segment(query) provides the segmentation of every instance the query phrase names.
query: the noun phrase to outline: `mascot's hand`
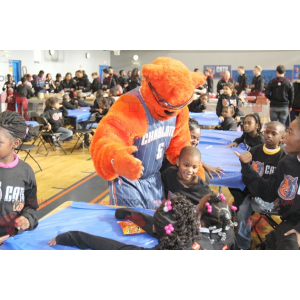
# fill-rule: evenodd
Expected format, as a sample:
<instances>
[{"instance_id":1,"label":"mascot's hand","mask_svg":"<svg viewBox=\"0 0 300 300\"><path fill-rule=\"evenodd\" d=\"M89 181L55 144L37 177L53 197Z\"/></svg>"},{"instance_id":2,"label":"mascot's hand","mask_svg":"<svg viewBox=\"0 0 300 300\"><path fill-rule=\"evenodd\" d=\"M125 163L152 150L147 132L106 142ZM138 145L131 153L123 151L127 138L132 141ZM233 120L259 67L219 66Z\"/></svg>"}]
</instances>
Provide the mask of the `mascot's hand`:
<instances>
[{"instance_id":1,"label":"mascot's hand","mask_svg":"<svg viewBox=\"0 0 300 300\"><path fill-rule=\"evenodd\" d=\"M117 150L114 159L112 163L115 173L119 175L117 176L122 176L127 178L131 180L136 180L142 176L143 169L142 162L138 159L135 158L132 154L137 151L137 147L133 146L129 146L131 147L125 147Z\"/></svg>"}]
</instances>

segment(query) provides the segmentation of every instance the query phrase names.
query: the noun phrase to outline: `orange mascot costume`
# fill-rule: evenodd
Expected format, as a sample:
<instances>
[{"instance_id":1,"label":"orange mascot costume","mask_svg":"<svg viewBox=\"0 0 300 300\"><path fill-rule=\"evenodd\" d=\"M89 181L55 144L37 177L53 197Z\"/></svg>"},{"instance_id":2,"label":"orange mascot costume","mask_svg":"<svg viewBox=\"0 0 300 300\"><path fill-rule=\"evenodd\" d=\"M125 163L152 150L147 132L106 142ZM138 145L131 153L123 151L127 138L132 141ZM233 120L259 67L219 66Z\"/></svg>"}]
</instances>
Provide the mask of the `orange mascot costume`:
<instances>
[{"instance_id":1,"label":"orange mascot costume","mask_svg":"<svg viewBox=\"0 0 300 300\"><path fill-rule=\"evenodd\" d=\"M142 86L121 96L110 109L108 113L101 121L95 133L91 146L91 154L97 173L103 178L109 181L110 204L115 205L156 209L165 198L163 186L159 171L165 152L170 163L175 164L182 148L190 145L190 135L188 122L189 116L188 104L193 101L194 89L201 84L205 84L206 78L201 72L190 72L180 61L165 57L159 57L153 63L142 66ZM204 168L200 166L198 173L201 178L205 180Z\"/></svg>"}]
</instances>

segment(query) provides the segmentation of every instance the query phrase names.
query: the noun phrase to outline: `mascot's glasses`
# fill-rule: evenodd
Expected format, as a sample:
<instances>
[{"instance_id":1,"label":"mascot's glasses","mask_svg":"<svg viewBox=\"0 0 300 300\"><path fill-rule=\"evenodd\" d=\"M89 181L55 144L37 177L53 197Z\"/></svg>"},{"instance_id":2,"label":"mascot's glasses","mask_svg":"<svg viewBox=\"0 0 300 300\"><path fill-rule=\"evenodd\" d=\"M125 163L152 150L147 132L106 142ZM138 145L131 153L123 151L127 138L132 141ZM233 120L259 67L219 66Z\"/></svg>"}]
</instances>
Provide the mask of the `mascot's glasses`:
<instances>
[{"instance_id":1,"label":"mascot's glasses","mask_svg":"<svg viewBox=\"0 0 300 300\"><path fill-rule=\"evenodd\" d=\"M191 97L188 101L183 104L179 105L173 105L164 100L157 92L153 87L151 83L152 82L148 82L148 84L154 97L160 106L162 106L162 107L174 110L178 110L182 109L182 108L190 103L193 98L194 94L194 92Z\"/></svg>"}]
</instances>

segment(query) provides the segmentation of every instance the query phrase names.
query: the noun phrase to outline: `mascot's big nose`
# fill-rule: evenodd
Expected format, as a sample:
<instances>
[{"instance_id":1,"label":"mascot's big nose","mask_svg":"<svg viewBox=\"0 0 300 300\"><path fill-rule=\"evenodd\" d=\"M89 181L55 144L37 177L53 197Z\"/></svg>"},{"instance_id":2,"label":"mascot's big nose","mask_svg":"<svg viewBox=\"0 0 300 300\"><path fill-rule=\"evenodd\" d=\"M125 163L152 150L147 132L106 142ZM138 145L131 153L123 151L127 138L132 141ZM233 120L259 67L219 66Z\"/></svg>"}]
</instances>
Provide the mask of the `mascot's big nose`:
<instances>
[{"instance_id":1,"label":"mascot's big nose","mask_svg":"<svg viewBox=\"0 0 300 300\"><path fill-rule=\"evenodd\" d=\"M173 111L164 110L166 111L164 111L166 115L171 115L175 113L175 111L171 112Z\"/></svg>"}]
</instances>

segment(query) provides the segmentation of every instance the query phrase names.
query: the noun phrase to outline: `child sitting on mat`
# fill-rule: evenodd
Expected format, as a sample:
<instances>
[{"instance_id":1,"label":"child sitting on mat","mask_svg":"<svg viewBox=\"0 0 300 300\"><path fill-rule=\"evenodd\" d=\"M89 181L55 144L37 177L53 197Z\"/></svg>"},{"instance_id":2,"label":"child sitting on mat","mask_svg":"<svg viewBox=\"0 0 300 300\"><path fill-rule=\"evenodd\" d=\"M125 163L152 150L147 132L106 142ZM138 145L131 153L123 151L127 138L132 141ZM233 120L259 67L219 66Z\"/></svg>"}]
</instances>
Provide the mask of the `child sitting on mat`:
<instances>
[{"instance_id":1,"label":"child sitting on mat","mask_svg":"<svg viewBox=\"0 0 300 300\"><path fill-rule=\"evenodd\" d=\"M150 224L149 232L151 232L159 241L155 247L148 249L149 250L212 250L211 244L207 237L200 235L198 224L198 218L191 203L185 199L185 197L181 195L173 195L172 199L163 202L155 212L154 217L148 216L152 221L145 221L145 223ZM56 244L68 246L75 246L81 249L106 250L147 250L146 248L125 244L114 240L77 231L70 231L59 235L47 243L51 246L55 246ZM137 214L129 216L127 216L129 220Z\"/></svg>"},{"instance_id":2,"label":"child sitting on mat","mask_svg":"<svg viewBox=\"0 0 300 300\"><path fill-rule=\"evenodd\" d=\"M188 106L190 112L193 112L202 113L206 112L207 107L206 106L209 100L209 95L207 94L201 94L199 98L195 100L190 104Z\"/></svg>"},{"instance_id":3,"label":"child sitting on mat","mask_svg":"<svg viewBox=\"0 0 300 300\"><path fill-rule=\"evenodd\" d=\"M250 152L245 152L241 154L235 152L241 161L243 180L250 192L261 198L267 202L275 202L279 207L279 211L282 221L278 226L266 236L265 245L265 249L276 250L299 250L300 244L300 155L300 119L298 116L290 125L283 138L284 148L288 154L280 160L274 174L271 175L269 179L265 180L256 172L250 164L252 161L252 156Z\"/></svg>"},{"instance_id":4,"label":"child sitting on mat","mask_svg":"<svg viewBox=\"0 0 300 300\"><path fill-rule=\"evenodd\" d=\"M16 112L6 111L0 114L0 190L0 246L9 236L13 236L27 230L34 230L38 225L38 219L36 211L38 207L37 200L37 190L35 176L31 167L25 162L21 160L15 152L15 149L19 147L23 141L30 141L32 136L30 129L27 126L23 117Z\"/></svg>"},{"instance_id":5,"label":"child sitting on mat","mask_svg":"<svg viewBox=\"0 0 300 300\"><path fill-rule=\"evenodd\" d=\"M230 130L234 124L234 118L233 120L234 111L234 107L230 106L224 106L222 110L222 114L223 120L221 124L214 129L221 130Z\"/></svg>"},{"instance_id":6,"label":"child sitting on mat","mask_svg":"<svg viewBox=\"0 0 300 300\"><path fill-rule=\"evenodd\" d=\"M166 199L171 197L169 196L177 192L187 197L187 199L191 201L192 204L197 205L202 197L206 195L212 193L207 182L203 181L197 173L198 170L201 164L201 154L199 150L191 146L187 146L182 149L180 153L179 157L176 162L177 166L170 167L161 174L162 179L164 187Z\"/></svg>"}]
</instances>

